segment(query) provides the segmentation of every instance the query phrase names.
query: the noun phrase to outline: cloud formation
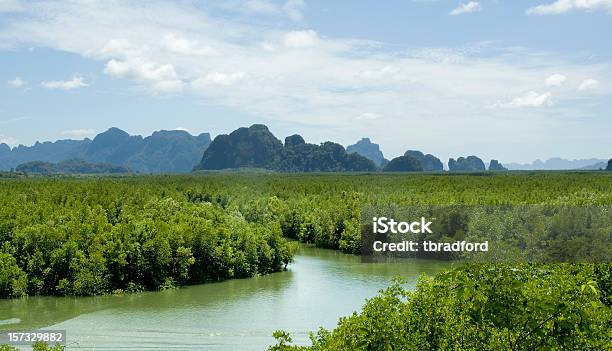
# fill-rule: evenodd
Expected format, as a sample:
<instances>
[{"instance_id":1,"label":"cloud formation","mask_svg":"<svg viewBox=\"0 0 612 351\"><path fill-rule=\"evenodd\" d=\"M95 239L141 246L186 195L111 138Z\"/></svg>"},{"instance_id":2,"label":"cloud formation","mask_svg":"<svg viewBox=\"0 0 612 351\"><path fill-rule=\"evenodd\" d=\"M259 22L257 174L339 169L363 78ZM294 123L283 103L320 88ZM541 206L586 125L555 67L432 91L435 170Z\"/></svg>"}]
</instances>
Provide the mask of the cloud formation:
<instances>
[{"instance_id":1,"label":"cloud formation","mask_svg":"<svg viewBox=\"0 0 612 351\"><path fill-rule=\"evenodd\" d=\"M41 82L41 86L42 86L48 89L52 89L71 90L83 87L87 87L88 85L81 76L75 75L74 77L68 80L60 81L45 81Z\"/></svg>"},{"instance_id":2,"label":"cloud formation","mask_svg":"<svg viewBox=\"0 0 612 351\"><path fill-rule=\"evenodd\" d=\"M461 4L450 12L450 15L458 15L475 12L483 10L479 2L475 1L470 1L467 3Z\"/></svg>"},{"instance_id":3,"label":"cloud formation","mask_svg":"<svg viewBox=\"0 0 612 351\"><path fill-rule=\"evenodd\" d=\"M166 34L162 40L163 44L166 48L172 52L179 54L191 56L214 56L219 54L212 48L205 46L200 46L197 40L191 40L177 35L173 33L168 33L170 34Z\"/></svg>"},{"instance_id":4,"label":"cloud formation","mask_svg":"<svg viewBox=\"0 0 612 351\"><path fill-rule=\"evenodd\" d=\"M21 78L22 77L17 76L15 79L7 81L7 84L12 87L15 88L21 88L27 85L29 83Z\"/></svg>"},{"instance_id":5,"label":"cloud formation","mask_svg":"<svg viewBox=\"0 0 612 351\"><path fill-rule=\"evenodd\" d=\"M392 66L385 66L380 69L374 70L368 70L360 72L359 76L365 80L373 80L388 79L394 77L400 70Z\"/></svg>"},{"instance_id":6,"label":"cloud formation","mask_svg":"<svg viewBox=\"0 0 612 351\"><path fill-rule=\"evenodd\" d=\"M612 0L558 0L551 3L532 7L527 10L527 14L544 15L556 15L575 10L592 11L602 10L612 14Z\"/></svg>"},{"instance_id":7,"label":"cloud formation","mask_svg":"<svg viewBox=\"0 0 612 351\"><path fill-rule=\"evenodd\" d=\"M6 144L11 147L17 146L17 144L18 142L16 138L3 135L4 134L0 134L0 144Z\"/></svg>"},{"instance_id":8,"label":"cloud formation","mask_svg":"<svg viewBox=\"0 0 612 351\"><path fill-rule=\"evenodd\" d=\"M299 31L292 31L284 34L283 39L283 43L286 47L291 48L303 48L310 47L315 45L319 42L319 38L317 33L313 30L303 30Z\"/></svg>"},{"instance_id":9,"label":"cloud formation","mask_svg":"<svg viewBox=\"0 0 612 351\"><path fill-rule=\"evenodd\" d=\"M563 84L567 79L567 77L561 74L553 74L546 79L545 83L547 87L557 87L563 85Z\"/></svg>"},{"instance_id":10,"label":"cloud formation","mask_svg":"<svg viewBox=\"0 0 612 351\"><path fill-rule=\"evenodd\" d=\"M155 92L166 93L179 92L183 90L184 82L178 78L174 65L170 64L157 64L153 62L149 62L139 57L129 57L123 60L115 59L109 60L105 66L104 72L111 76L125 78L132 78L141 83L146 84Z\"/></svg>"},{"instance_id":11,"label":"cloud formation","mask_svg":"<svg viewBox=\"0 0 612 351\"><path fill-rule=\"evenodd\" d=\"M578 88L579 91L583 91L593 89L599 86L600 82L594 79L587 79L583 81L582 81Z\"/></svg>"},{"instance_id":12,"label":"cloud formation","mask_svg":"<svg viewBox=\"0 0 612 351\"><path fill-rule=\"evenodd\" d=\"M497 107L506 108L514 108L535 107L552 106L552 99L551 101L552 94L549 92L542 93L538 93L534 91L530 91L517 97L506 103L497 104L496 108Z\"/></svg>"},{"instance_id":13,"label":"cloud formation","mask_svg":"<svg viewBox=\"0 0 612 351\"><path fill-rule=\"evenodd\" d=\"M522 48L507 48L497 42L476 43L453 47L409 47L355 38L338 38L297 23L271 20L272 24L261 25L262 17L230 19L198 6L199 2L171 2L151 0L147 2L65 1L23 2L27 15L8 19L0 29L0 41L16 48L43 47L80 56L99 64L105 74L137 89L137 94L178 94L194 101L222 106L234 115L300 126L322 140L327 139L349 142L346 138L358 135L388 140L389 152L403 153L406 130L423 130L409 141L414 145L429 145L432 153L443 153L450 149L461 151L456 143L456 130L461 130L466 139L485 143L500 130L517 135L529 125L533 133L551 134L550 125L559 125L558 120L576 115L577 110L583 115L594 114L592 100L611 93L608 82L612 79L612 64L603 60L586 63L554 53ZM600 87L579 99L575 98L579 81L563 80L558 72L565 77L596 77ZM431 143L432 135L440 142Z\"/></svg>"},{"instance_id":14,"label":"cloud formation","mask_svg":"<svg viewBox=\"0 0 612 351\"><path fill-rule=\"evenodd\" d=\"M245 72L222 73L218 72L214 72L206 75L195 80L193 83L195 87L205 88L210 85L218 85L227 86L232 85L243 79L247 76Z\"/></svg>"}]
</instances>

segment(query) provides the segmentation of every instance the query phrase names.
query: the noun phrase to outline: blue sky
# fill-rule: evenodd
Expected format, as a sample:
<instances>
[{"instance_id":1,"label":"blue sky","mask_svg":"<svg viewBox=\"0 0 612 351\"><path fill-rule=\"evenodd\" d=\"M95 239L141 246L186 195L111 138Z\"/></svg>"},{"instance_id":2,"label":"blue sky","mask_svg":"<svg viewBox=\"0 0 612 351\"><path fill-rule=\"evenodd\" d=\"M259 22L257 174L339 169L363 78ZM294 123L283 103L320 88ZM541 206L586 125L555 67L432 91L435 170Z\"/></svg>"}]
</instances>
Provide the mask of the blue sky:
<instances>
[{"instance_id":1,"label":"blue sky","mask_svg":"<svg viewBox=\"0 0 612 351\"><path fill-rule=\"evenodd\" d=\"M407 149L417 149L446 158L472 154L507 162L559 156L569 158L610 157L612 121L612 0L465 1L423 0L350 1L296 0L138 1L36 1L0 0L0 142L29 145L38 140L91 137L113 125L134 134L148 135L154 130L184 128L192 133L209 132L215 135L255 123L266 123L279 138L298 132L311 142L336 141L346 145L367 136L380 144L387 157L397 156Z\"/></svg>"}]
</instances>

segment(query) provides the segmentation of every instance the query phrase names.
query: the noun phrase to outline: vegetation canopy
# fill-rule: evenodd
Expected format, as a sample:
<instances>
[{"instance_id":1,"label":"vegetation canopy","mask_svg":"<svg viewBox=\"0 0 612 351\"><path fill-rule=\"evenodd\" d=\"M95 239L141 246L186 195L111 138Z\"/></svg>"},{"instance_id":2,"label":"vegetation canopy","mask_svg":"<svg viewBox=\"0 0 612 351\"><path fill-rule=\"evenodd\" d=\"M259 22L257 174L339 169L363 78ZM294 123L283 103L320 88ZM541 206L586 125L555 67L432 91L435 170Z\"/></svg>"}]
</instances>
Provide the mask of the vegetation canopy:
<instances>
[{"instance_id":1,"label":"vegetation canopy","mask_svg":"<svg viewBox=\"0 0 612 351\"><path fill-rule=\"evenodd\" d=\"M180 285L266 274L282 270L291 262L296 248L293 240L350 253L360 252L360 217L363 206L461 204L483 205L532 204L591 206L612 204L612 175L608 172L553 172L511 173L500 172L471 174L278 174L218 173L176 176L90 177L86 178L12 177L0 179L0 298L28 295L89 295L173 288ZM481 349L538 350L561 349L601 350L610 345L611 264L495 264L463 265L433 277L423 277L415 291L408 291L399 282L366 303L360 312L341 319L336 329L314 333L311 346L292 346L290 334L280 331L274 334L279 341L270 350L470 350Z\"/></svg>"}]
</instances>

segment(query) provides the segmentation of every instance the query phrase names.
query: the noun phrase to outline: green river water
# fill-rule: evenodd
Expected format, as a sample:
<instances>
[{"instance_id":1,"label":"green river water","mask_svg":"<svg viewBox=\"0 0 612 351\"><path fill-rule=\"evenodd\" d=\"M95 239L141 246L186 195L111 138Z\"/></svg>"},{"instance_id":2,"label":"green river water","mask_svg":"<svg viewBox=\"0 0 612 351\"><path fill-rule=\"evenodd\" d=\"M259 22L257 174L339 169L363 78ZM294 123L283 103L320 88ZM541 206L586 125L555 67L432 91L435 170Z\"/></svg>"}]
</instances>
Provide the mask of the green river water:
<instances>
[{"instance_id":1,"label":"green river water","mask_svg":"<svg viewBox=\"0 0 612 351\"><path fill-rule=\"evenodd\" d=\"M274 330L283 329L290 332L299 344L307 343L308 331L314 331L320 326L332 329L340 317L360 309L365 299L376 295L377 291L387 286L393 277L402 275L413 287L421 273L433 274L444 267L446 263L420 260L371 264L361 263L359 256L345 255L335 251L303 247L288 271L265 276L192 286L170 291L150 292L120 296L78 297L34 297L12 300L0 300L0 330L25 330L40 328L67 331L68 349L91 350L263 350L274 341L271 335Z\"/></svg>"}]
</instances>

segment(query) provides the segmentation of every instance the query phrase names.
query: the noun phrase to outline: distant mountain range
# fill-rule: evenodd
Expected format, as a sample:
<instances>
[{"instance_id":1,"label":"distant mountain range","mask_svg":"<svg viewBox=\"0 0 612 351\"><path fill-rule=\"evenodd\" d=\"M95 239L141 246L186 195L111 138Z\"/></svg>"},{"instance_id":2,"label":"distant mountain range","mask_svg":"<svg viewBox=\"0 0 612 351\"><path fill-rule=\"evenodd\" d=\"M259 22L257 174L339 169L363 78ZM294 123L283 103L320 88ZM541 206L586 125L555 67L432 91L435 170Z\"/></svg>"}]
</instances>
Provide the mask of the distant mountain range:
<instances>
[{"instance_id":1,"label":"distant mountain range","mask_svg":"<svg viewBox=\"0 0 612 351\"><path fill-rule=\"evenodd\" d=\"M355 171L419 171L438 172L444 169L443 163L433 155L411 149L390 161L386 159L378 144L373 143L369 138L363 138L356 143L345 148L341 145L330 141L319 144L306 143L302 137L296 134L286 138L284 144L271 133L265 125L256 124L248 128L240 128L227 135L218 135L213 142L207 132L194 136L183 130L157 131L149 136L131 135L119 128L111 128L92 139L74 140L60 140L53 142L37 142L31 146L20 145L12 149L7 144L0 144L0 171L14 169L23 164L22 170L40 170L44 173L73 173L73 169L87 170L96 173L111 173L121 171L144 173L182 173L194 170L211 170L245 168L258 168L284 172L332 172ZM496 160L491 160L488 169L497 171L510 170L595 170L608 168L608 160L594 158L590 159L568 160L556 157L544 161L538 160L528 164L509 163L503 165ZM449 158L448 171L486 171L485 163L476 156ZM71 163L61 164L69 159ZM110 166L124 167L115 169Z\"/></svg>"},{"instance_id":2,"label":"distant mountain range","mask_svg":"<svg viewBox=\"0 0 612 351\"><path fill-rule=\"evenodd\" d=\"M25 146L21 145L12 149L5 144L0 144L0 170L9 170L21 164L33 161L56 163L71 159L79 159L89 163L106 164L126 167L135 172L148 173L173 173L190 172L200 159L211 141L210 135L206 133L194 136L187 132L179 130L165 131L156 131L150 136L130 135L126 132L117 128L111 128L92 139L74 140L59 140L55 142L38 142L31 146Z\"/></svg>"},{"instance_id":3,"label":"distant mountain range","mask_svg":"<svg viewBox=\"0 0 612 351\"><path fill-rule=\"evenodd\" d=\"M597 170L601 168L605 169L608 160L595 158L587 159L579 159L569 160L557 157L553 157L545 161L537 160L531 163L524 164L516 163L506 163L505 166L510 170L566 170L589 169Z\"/></svg>"},{"instance_id":4,"label":"distant mountain range","mask_svg":"<svg viewBox=\"0 0 612 351\"><path fill-rule=\"evenodd\" d=\"M395 158L390 161L385 158L378 144L372 143L369 138L363 138L355 144L347 146L347 153L356 153L373 161L382 171L395 172L440 172L444 170L444 166L440 159L433 155L424 153L416 150L408 150L401 156ZM449 163L449 171L466 172L485 171L486 169L483 161L479 158L475 156L469 156L466 158L460 156L457 160L450 158ZM506 169L496 160L491 160L490 170L500 171Z\"/></svg>"},{"instance_id":5,"label":"distant mountain range","mask_svg":"<svg viewBox=\"0 0 612 351\"><path fill-rule=\"evenodd\" d=\"M605 162L599 162L595 164L587 166L580 168L580 170L603 170L607 169L607 167L608 163L604 161Z\"/></svg>"},{"instance_id":6,"label":"distant mountain range","mask_svg":"<svg viewBox=\"0 0 612 351\"><path fill-rule=\"evenodd\" d=\"M227 135L220 135L216 137L205 152L201 162L193 170L212 170L254 168L285 172L341 172L354 171L419 172L438 172L443 171L443 164L437 157L414 150L409 150L403 155L387 161L384 157L378 145L371 142L369 138L364 138L345 150L343 146L329 141L318 145L306 143L300 135L293 135L286 138L284 144L271 133L265 125L256 124L248 128L240 128ZM486 171L484 162L476 156L469 156L449 160L449 171L467 172ZM491 170L504 170L503 166L495 160L491 160Z\"/></svg>"},{"instance_id":7,"label":"distant mountain range","mask_svg":"<svg viewBox=\"0 0 612 351\"><path fill-rule=\"evenodd\" d=\"M537 160L532 163L525 164L513 163L505 163L502 165L498 160L491 160L490 164L488 169L493 171L514 170L593 170L606 169L608 160L595 158L587 159L568 160L556 157L545 161ZM370 138L363 138L356 143L346 148L348 153L355 152L371 160L379 167L383 168L390 161L385 158L378 144L372 143ZM482 160L475 156L470 156L466 157L461 157L456 160L451 158L448 163L450 171L483 171L487 169ZM419 151L409 150L402 156L408 156L418 159L421 163L421 167L423 171L443 171L443 164L438 158L430 154L425 155ZM408 161L401 159L401 164L408 164ZM391 169L396 169L395 164ZM400 162L399 158L396 163Z\"/></svg>"},{"instance_id":8,"label":"distant mountain range","mask_svg":"<svg viewBox=\"0 0 612 351\"><path fill-rule=\"evenodd\" d=\"M331 142L325 142L319 145L306 143L300 135L293 135L286 138L284 144L271 133L265 125L255 124L248 128L240 128L227 135L220 135L215 138L205 152L200 163L193 170L214 170L248 168L257 168L285 172L336 172L359 171L374 171L378 169L374 162L356 153L347 153L342 145Z\"/></svg>"}]
</instances>

